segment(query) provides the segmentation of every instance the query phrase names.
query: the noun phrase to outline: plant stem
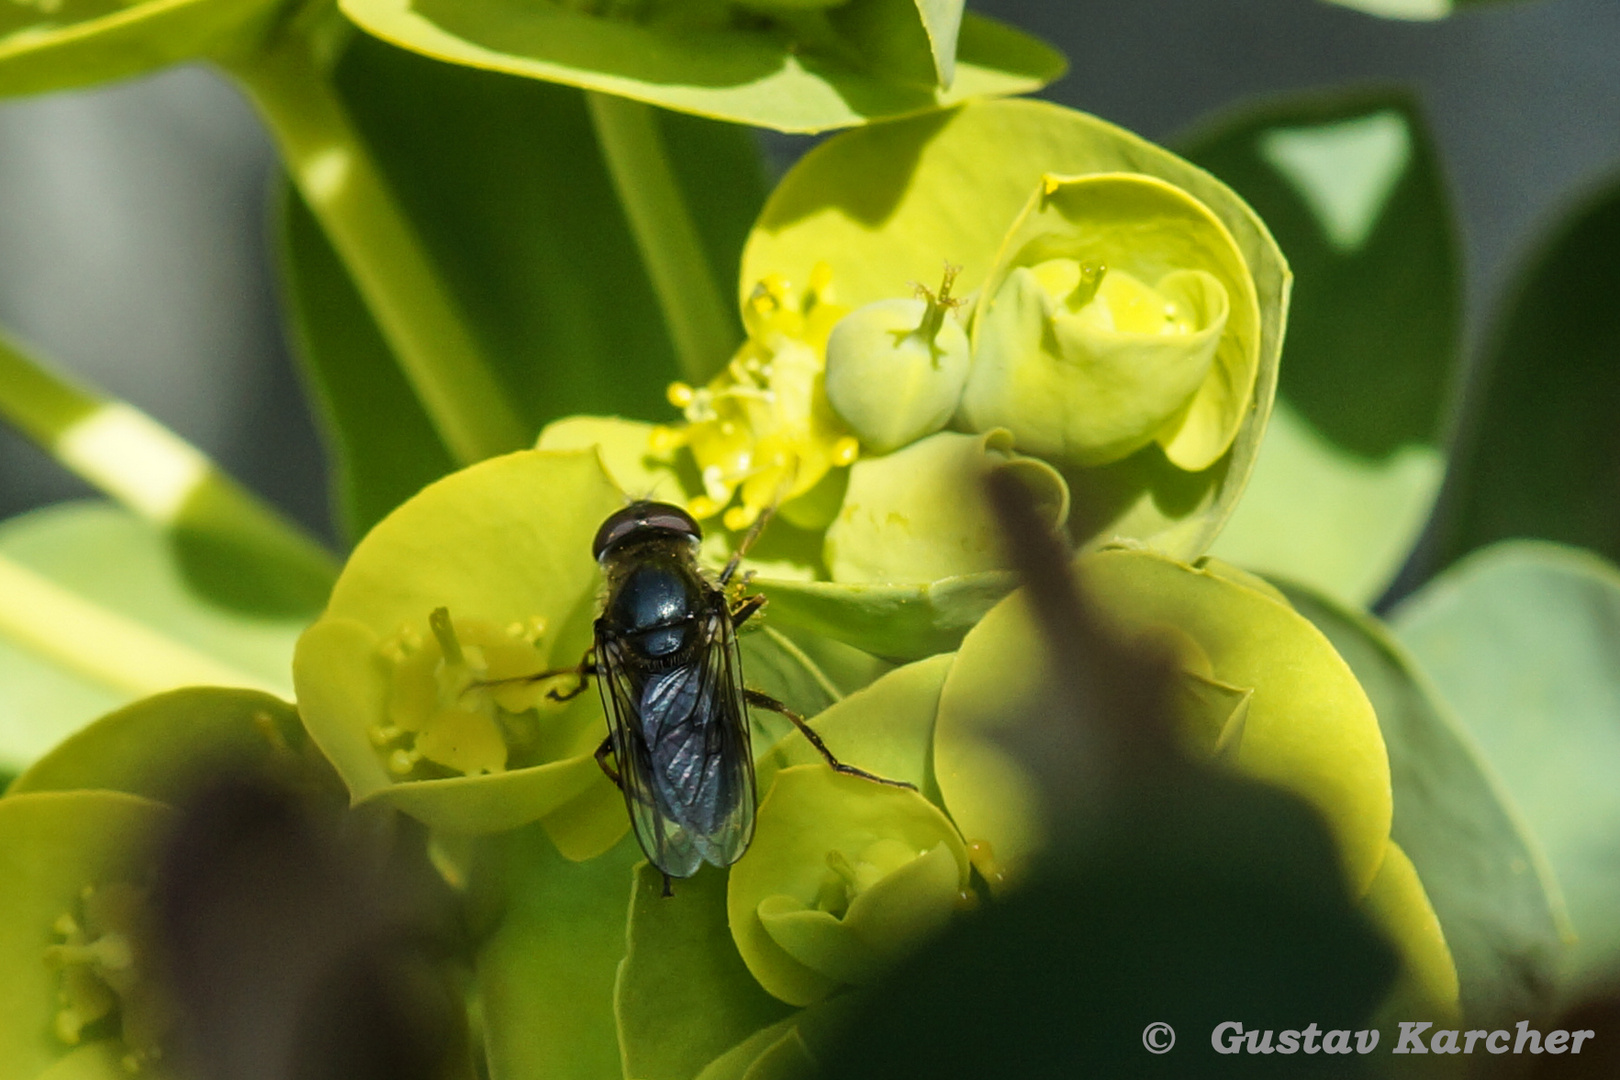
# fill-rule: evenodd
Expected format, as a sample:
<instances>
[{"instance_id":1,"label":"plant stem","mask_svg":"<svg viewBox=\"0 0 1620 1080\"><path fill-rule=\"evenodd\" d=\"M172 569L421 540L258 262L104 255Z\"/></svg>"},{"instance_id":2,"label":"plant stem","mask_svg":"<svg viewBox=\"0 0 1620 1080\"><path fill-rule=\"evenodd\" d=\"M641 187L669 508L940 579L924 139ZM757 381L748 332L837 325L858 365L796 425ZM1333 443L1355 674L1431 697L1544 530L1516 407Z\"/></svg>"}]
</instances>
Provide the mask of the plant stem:
<instances>
[{"instance_id":1,"label":"plant stem","mask_svg":"<svg viewBox=\"0 0 1620 1080\"><path fill-rule=\"evenodd\" d=\"M306 36L291 31L249 58L229 61L226 68L242 82L273 134L292 179L347 268L405 376L453 457L465 465L518 448L532 440L503 394L483 354L338 97L330 77Z\"/></svg>"},{"instance_id":2,"label":"plant stem","mask_svg":"<svg viewBox=\"0 0 1620 1080\"><path fill-rule=\"evenodd\" d=\"M229 520L233 532L255 534L261 548L275 551L304 566L312 579L336 577L337 561L317 540L226 476L206 455L145 414L125 403L110 401L53 371L0 333L0 414L73 472L142 517L162 527L207 525L203 515Z\"/></svg>"},{"instance_id":3,"label":"plant stem","mask_svg":"<svg viewBox=\"0 0 1620 1080\"><path fill-rule=\"evenodd\" d=\"M191 685L231 686L262 690L282 696L286 693L134 621L95 604L0 555L0 636L108 688L139 697Z\"/></svg>"},{"instance_id":4,"label":"plant stem","mask_svg":"<svg viewBox=\"0 0 1620 1080\"><path fill-rule=\"evenodd\" d=\"M587 91L586 98L601 149L665 319L685 379L700 385L721 366L736 344L736 333L658 131L656 108L627 98Z\"/></svg>"}]
</instances>

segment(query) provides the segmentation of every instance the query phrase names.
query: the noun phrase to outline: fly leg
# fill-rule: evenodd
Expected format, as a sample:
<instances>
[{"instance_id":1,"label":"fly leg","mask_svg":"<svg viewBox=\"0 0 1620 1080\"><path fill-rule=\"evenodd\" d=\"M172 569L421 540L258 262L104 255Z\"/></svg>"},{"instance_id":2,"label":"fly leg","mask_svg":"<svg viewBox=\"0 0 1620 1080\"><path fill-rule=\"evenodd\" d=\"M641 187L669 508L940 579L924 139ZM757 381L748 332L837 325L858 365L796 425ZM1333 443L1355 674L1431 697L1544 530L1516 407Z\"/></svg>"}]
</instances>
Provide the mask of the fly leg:
<instances>
[{"instance_id":1,"label":"fly leg","mask_svg":"<svg viewBox=\"0 0 1620 1080\"><path fill-rule=\"evenodd\" d=\"M733 628L740 627L745 621L764 607L768 598L763 594L757 594L744 599L734 608L729 611Z\"/></svg>"},{"instance_id":2,"label":"fly leg","mask_svg":"<svg viewBox=\"0 0 1620 1080\"><path fill-rule=\"evenodd\" d=\"M612 737L608 736L599 746L594 753L594 759L604 774L622 791L623 787L621 776L617 768L608 759L613 752Z\"/></svg>"},{"instance_id":3,"label":"fly leg","mask_svg":"<svg viewBox=\"0 0 1620 1080\"><path fill-rule=\"evenodd\" d=\"M916 786L908 782L885 778L839 761L805 719L779 701L761 692L750 689L743 689L745 700L750 705L776 712L787 718L812 745L832 769L842 774L857 777L881 784L916 791Z\"/></svg>"},{"instance_id":4,"label":"fly leg","mask_svg":"<svg viewBox=\"0 0 1620 1080\"><path fill-rule=\"evenodd\" d=\"M566 674L572 672L577 674L578 678L574 686L563 693L554 688L547 691L546 697L555 702L563 702L571 700L581 694L588 684L587 679L598 674L598 669L588 655L580 664L575 667L528 677L533 682L545 677Z\"/></svg>"},{"instance_id":5,"label":"fly leg","mask_svg":"<svg viewBox=\"0 0 1620 1080\"><path fill-rule=\"evenodd\" d=\"M468 689L531 683L570 674L576 675L578 680L575 685L564 691L554 688L547 691L546 697L555 702L567 702L582 693L588 684L587 679L598 674L598 667L588 653L579 664L564 668L552 669L532 674L492 680L485 680L471 684Z\"/></svg>"}]
</instances>

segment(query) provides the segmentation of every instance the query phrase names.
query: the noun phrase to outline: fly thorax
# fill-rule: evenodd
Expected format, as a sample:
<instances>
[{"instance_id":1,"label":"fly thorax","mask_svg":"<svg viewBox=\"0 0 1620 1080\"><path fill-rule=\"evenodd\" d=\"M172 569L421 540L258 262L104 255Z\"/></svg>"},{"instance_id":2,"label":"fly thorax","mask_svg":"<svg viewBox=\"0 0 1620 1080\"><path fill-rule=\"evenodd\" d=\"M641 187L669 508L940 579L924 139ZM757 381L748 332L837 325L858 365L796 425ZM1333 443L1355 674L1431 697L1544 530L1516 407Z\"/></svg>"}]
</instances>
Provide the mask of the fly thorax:
<instances>
[{"instance_id":1,"label":"fly thorax","mask_svg":"<svg viewBox=\"0 0 1620 1080\"><path fill-rule=\"evenodd\" d=\"M693 629L693 616L701 607L705 586L688 560L662 553L631 561L613 583L603 616L634 651L645 658L657 659L675 655L688 645Z\"/></svg>"}]
</instances>

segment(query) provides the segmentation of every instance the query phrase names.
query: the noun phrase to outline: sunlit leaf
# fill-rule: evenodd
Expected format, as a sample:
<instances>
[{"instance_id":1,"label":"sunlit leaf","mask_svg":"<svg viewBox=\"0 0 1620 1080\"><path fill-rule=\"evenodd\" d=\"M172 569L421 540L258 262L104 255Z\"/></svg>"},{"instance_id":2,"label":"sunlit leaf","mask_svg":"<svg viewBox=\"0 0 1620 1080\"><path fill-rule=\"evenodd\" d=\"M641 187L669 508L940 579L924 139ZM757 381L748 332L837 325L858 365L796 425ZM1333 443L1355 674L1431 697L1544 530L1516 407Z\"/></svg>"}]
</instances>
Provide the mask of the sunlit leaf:
<instances>
[{"instance_id":1,"label":"sunlit leaf","mask_svg":"<svg viewBox=\"0 0 1620 1080\"><path fill-rule=\"evenodd\" d=\"M15 3L0 9L0 95L33 94L93 84L144 73L178 62L203 58L229 48L247 46L265 33L278 8L275 0L143 0L127 4L93 0L67 0L63 2Z\"/></svg>"},{"instance_id":2,"label":"sunlit leaf","mask_svg":"<svg viewBox=\"0 0 1620 1080\"><path fill-rule=\"evenodd\" d=\"M919 585L880 585L787 581L760 577L754 584L771 598L771 616L785 623L834 638L874 654L895 659L914 659L954 650L971 627L1016 585L1016 575L1009 571L986 571Z\"/></svg>"},{"instance_id":3,"label":"sunlit leaf","mask_svg":"<svg viewBox=\"0 0 1620 1080\"><path fill-rule=\"evenodd\" d=\"M180 802L189 787L229 771L289 769L307 759L305 735L296 710L283 700L255 691L198 686L147 698L107 715L63 741L21 775L7 794L53 790L96 789L121 791L165 802Z\"/></svg>"},{"instance_id":4,"label":"sunlit leaf","mask_svg":"<svg viewBox=\"0 0 1620 1080\"><path fill-rule=\"evenodd\" d=\"M633 877L630 869L641 857L640 850L628 836L609 854L585 863L573 863L558 853L540 827L528 827L483 842L471 887L498 903L498 925L477 952L476 969L491 1080L525 1080L539 1075L560 1080L602 1080L622 1076L614 1009L615 974L626 950L626 927Z\"/></svg>"},{"instance_id":5,"label":"sunlit leaf","mask_svg":"<svg viewBox=\"0 0 1620 1080\"><path fill-rule=\"evenodd\" d=\"M1171 632L1207 671L1197 672L1230 687L1252 690L1234 763L1238 769L1295 792L1324 815L1341 847L1351 888L1360 895L1382 862L1391 814L1387 760L1373 710L1350 670L1319 631L1285 603L1219 573L1191 568L1149 551L1107 550L1079 557L1076 572L1108 617L1132 635ZM935 737L935 772L946 805L969 841L987 841L1009 878L1032 871L1051 833L1030 768L1010 747L1020 728L1038 727L1050 712L1042 704L1045 646L1020 591L994 608L966 637L944 682Z\"/></svg>"},{"instance_id":6,"label":"sunlit leaf","mask_svg":"<svg viewBox=\"0 0 1620 1080\"><path fill-rule=\"evenodd\" d=\"M954 78L947 90L915 83L916 71L893 76L880 49L875 66L848 57L851 42L840 43L843 55L804 47L775 27L654 25L592 15L559 4L496 0L345 0L342 10L372 34L442 60L632 98L671 109L733 122L790 131L817 131L928 111L972 97L1029 92L1063 73L1062 57L1037 40L981 16L965 16L956 42ZM837 17L878 16L872 32L883 38L883 11L853 10ZM884 8L887 0L856 0L852 9ZM943 45L944 20L931 18L934 40ZM907 3L901 13L915 24L918 10ZM851 27L858 38L868 31Z\"/></svg>"}]
</instances>

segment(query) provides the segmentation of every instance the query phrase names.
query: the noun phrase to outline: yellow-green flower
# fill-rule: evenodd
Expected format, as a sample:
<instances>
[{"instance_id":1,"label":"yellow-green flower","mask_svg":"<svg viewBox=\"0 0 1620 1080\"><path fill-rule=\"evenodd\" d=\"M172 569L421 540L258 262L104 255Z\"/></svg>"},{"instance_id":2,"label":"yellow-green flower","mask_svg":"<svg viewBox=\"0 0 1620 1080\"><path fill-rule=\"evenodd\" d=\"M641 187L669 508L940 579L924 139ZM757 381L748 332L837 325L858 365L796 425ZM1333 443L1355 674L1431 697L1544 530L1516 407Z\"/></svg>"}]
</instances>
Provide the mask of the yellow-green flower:
<instances>
[{"instance_id":1,"label":"yellow-green flower","mask_svg":"<svg viewBox=\"0 0 1620 1080\"><path fill-rule=\"evenodd\" d=\"M793 500L814 489L831 468L848 465L856 457L859 444L829 406L823 381L828 333L845 311L831 299L831 272L824 264L816 266L803 288L776 274L760 280L742 311L748 338L723 371L702 388L673 383L668 397L684 413L686 424L657 430L650 450L656 454L684 445L696 459L703 492L687 502L687 509L700 521L719 514L728 530L746 529L765 509L781 502L790 521L794 516Z\"/></svg>"}]
</instances>

